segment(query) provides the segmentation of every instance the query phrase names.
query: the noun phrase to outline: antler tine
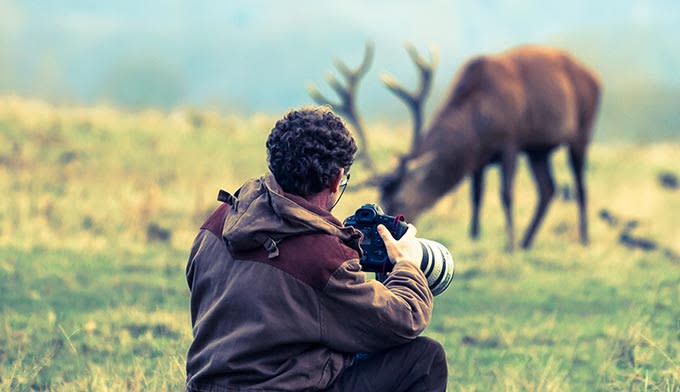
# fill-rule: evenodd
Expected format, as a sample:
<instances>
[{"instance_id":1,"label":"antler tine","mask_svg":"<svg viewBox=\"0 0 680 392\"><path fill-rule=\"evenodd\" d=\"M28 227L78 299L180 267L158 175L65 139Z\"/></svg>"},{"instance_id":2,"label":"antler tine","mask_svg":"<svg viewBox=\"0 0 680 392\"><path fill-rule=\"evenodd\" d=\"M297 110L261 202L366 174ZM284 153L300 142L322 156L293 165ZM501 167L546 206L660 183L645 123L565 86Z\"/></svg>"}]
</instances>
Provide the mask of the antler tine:
<instances>
[{"instance_id":1,"label":"antler tine","mask_svg":"<svg viewBox=\"0 0 680 392\"><path fill-rule=\"evenodd\" d=\"M413 92L407 91L395 78L385 72L381 78L386 87L405 103L411 110L414 119L413 136L413 149L417 148L420 142L422 129L423 117L423 105L431 89L432 83L432 77L438 61L438 51L433 46L430 50L430 56L431 60L428 62L420 55L412 44L408 43L404 46L418 69L420 77L418 89Z\"/></svg>"},{"instance_id":2,"label":"antler tine","mask_svg":"<svg viewBox=\"0 0 680 392\"><path fill-rule=\"evenodd\" d=\"M316 102L320 105L328 105L333 107L337 106L337 105L333 103L321 94L317 88L313 83L309 83L306 88L308 93L315 102Z\"/></svg>"},{"instance_id":3,"label":"antler tine","mask_svg":"<svg viewBox=\"0 0 680 392\"><path fill-rule=\"evenodd\" d=\"M356 93L360 79L367 73L373 60L374 48L373 43L366 43L363 60L356 69L352 69L340 60L335 60L335 64L338 70L346 80L346 85L344 85L334 76L330 73L326 75L326 79L330 86L336 93L340 99L340 103L333 103L322 95L314 85L309 85L307 88L309 94L315 102L319 104L332 106L338 112L345 117L354 129L360 141L362 148L357 155L357 158L361 159L369 170L373 170L373 164L368 153L367 143L361 119L356 109L355 100Z\"/></svg>"},{"instance_id":4,"label":"antler tine","mask_svg":"<svg viewBox=\"0 0 680 392\"><path fill-rule=\"evenodd\" d=\"M343 75L350 83L348 84L356 84L357 81L367 73L369 69L373 59L374 53L374 44L370 42L366 44L364 52L364 57L362 61L357 68L353 70L349 68L346 64L340 60L336 60L335 64L338 69Z\"/></svg>"},{"instance_id":5,"label":"antler tine","mask_svg":"<svg viewBox=\"0 0 680 392\"><path fill-rule=\"evenodd\" d=\"M419 88L416 94L419 100L423 100L428 95L431 88L431 82L434 71L438 64L439 58L438 48L431 46L430 49L430 62L427 62L417 51L414 45L410 44L406 44L406 50L416 65L421 75Z\"/></svg>"},{"instance_id":6,"label":"antler tine","mask_svg":"<svg viewBox=\"0 0 680 392\"><path fill-rule=\"evenodd\" d=\"M341 84L335 76L330 73L326 74L326 80L331 87L341 99L341 104L337 105L337 109L342 112L346 113L347 115L354 114L353 105L353 97L351 93L354 88L351 84L346 87Z\"/></svg>"}]
</instances>

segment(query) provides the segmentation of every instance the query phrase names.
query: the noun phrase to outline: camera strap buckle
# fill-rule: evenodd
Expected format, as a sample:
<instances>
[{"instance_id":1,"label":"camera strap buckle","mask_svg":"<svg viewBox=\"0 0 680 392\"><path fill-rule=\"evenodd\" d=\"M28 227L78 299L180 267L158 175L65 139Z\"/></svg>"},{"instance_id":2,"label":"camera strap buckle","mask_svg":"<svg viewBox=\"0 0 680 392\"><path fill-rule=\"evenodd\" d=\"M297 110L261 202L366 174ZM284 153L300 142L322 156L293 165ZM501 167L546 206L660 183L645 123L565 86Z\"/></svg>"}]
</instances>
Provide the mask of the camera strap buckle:
<instances>
[{"instance_id":1,"label":"camera strap buckle","mask_svg":"<svg viewBox=\"0 0 680 392\"><path fill-rule=\"evenodd\" d=\"M271 259L275 258L279 256L279 251L276 242L272 238L261 233L257 233L254 237L256 241L260 242L265 249L268 253L268 258Z\"/></svg>"},{"instance_id":2,"label":"camera strap buckle","mask_svg":"<svg viewBox=\"0 0 680 392\"><path fill-rule=\"evenodd\" d=\"M221 202L229 204L234 210L235 211L237 210L239 199L234 196L228 192L222 189L220 189L218 195L217 200Z\"/></svg>"}]
</instances>

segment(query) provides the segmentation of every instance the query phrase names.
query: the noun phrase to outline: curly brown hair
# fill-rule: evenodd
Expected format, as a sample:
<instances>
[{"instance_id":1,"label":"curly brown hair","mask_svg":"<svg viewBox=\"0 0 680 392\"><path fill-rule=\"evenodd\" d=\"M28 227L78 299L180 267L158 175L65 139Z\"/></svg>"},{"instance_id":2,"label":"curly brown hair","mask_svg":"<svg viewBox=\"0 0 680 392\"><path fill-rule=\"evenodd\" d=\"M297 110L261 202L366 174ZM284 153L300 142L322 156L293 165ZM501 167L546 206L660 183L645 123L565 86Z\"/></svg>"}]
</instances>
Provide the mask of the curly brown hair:
<instances>
[{"instance_id":1,"label":"curly brown hair","mask_svg":"<svg viewBox=\"0 0 680 392\"><path fill-rule=\"evenodd\" d=\"M330 187L332 182L338 175L341 168L348 170L352 163L357 149L356 143L342 120L327 107L305 107L288 111L281 120L277 121L266 142L269 169L285 192L307 197Z\"/></svg>"}]
</instances>

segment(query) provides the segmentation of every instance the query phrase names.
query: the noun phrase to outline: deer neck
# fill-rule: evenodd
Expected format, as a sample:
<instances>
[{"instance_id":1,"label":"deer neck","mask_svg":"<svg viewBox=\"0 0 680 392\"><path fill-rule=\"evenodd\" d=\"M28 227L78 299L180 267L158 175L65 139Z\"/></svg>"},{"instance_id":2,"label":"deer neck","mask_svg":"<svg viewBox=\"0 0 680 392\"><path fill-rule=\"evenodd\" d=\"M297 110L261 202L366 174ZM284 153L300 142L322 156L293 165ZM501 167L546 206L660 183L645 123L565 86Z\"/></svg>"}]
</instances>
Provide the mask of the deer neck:
<instances>
[{"instance_id":1,"label":"deer neck","mask_svg":"<svg viewBox=\"0 0 680 392\"><path fill-rule=\"evenodd\" d=\"M435 151L439 159L439 168L448 179L446 182L450 189L457 185L464 177L478 169L481 164L479 160L481 145L479 135L474 128L474 120L471 115L472 111L469 104L440 113L430 127L425 140L418 152L420 154L425 154L431 151Z\"/></svg>"},{"instance_id":2,"label":"deer neck","mask_svg":"<svg viewBox=\"0 0 680 392\"><path fill-rule=\"evenodd\" d=\"M466 125L463 117L447 121L434 122L427 133L423 142L410 158L405 170L405 179L397 199L402 201L402 210L411 216L416 216L436 203L438 199L457 186L465 176L475 170L476 162L476 154L479 148L479 144L475 134Z\"/></svg>"}]
</instances>

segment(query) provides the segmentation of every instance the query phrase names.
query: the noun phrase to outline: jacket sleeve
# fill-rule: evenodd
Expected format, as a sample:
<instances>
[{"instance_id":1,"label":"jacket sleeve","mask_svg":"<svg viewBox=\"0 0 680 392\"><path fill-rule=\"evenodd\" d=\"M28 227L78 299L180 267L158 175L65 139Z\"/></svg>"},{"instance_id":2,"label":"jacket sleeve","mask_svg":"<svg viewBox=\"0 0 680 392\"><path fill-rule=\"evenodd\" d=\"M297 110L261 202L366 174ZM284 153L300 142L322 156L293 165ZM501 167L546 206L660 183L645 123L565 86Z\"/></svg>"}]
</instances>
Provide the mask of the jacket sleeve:
<instances>
[{"instance_id":1,"label":"jacket sleeve","mask_svg":"<svg viewBox=\"0 0 680 392\"><path fill-rule=\"evenodd\" d=\"M344 352L374 352L408 342L418 336L428 325L432 311L432 295L423 272L412 264L403 262L397 263L384 284L374 280L367 280L357 258L345 262L332 275L322 293L320 304L321 337L324 344L333 349Z\"/></svg>"}]
</instances>

